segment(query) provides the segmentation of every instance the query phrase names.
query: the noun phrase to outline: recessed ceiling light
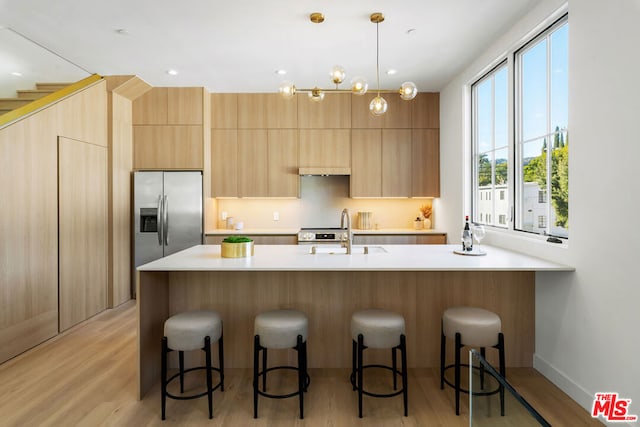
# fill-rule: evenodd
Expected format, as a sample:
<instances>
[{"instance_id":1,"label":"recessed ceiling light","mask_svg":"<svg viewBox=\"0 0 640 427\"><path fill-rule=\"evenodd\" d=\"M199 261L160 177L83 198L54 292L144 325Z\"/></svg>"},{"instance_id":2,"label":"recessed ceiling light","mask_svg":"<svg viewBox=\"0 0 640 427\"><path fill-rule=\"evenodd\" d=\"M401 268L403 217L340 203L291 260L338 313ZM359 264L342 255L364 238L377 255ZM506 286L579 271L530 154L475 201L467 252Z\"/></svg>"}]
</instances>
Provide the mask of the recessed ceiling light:
<instances>
[{"instance_id":1,"label":"recessed ceiling light","mask_svg":"<svg viewBox=\"0 0 640 427\"><path fill-rule=\"evenodd\" d=\"M416 31L416 29L415 28L411 28L409 29L405 32L409 35L411 35L415 33Z\"/></svg>"},{"instance_id":2,"label":"recessed ceiling light","mask_svg":"<svg viewBox=\"0 0 640 427\"><path fill-rule=\"evenodd\" d=\"M122 29L117 29L114 31L118 34L123 35L128 35L129 33L127 29L121 28Z\"/></svg>"},{"instance_id":3,"label":"recessed ceiling light","mask_svg":"<svg viewBox=\"0 0 640 427\"><path fill-rule=\"evenodd\" d=\"M22 73L15 71L10 73L14 76L18 76L18 77L22 76Z\"/></svg>"},{"instance_id":4,"label":"recessed ceiling light","mask_svg":"<svg viewBox=\"0 0 640 427\"><path fill-rule=\"evenodd\" d=\"M275 72L276 74L281 75L286 75L287 73L287 71L283 69L277 69Z\"/></svg>"},{"instance_id":5,"label":"recessed ceiling light","mask_svg":"<svg viewBox=\"0 0 640 427\"><path fill-rule=\"evenodd\" d=\"M170 69L166 71L167 74L173 76L174 76L178 75L178 71L174 69Z\"/></svg>"},{"instance_id":6,"label":"recessed ceiling light","mask_svg":"<svg viewBox=\"0 0 640 427\"><path fill-rule=\"evenodd\" d=\"M386 71L386 74L389 75L395 75L397 72L398 71L394 69L390 69Z\"/></svg>"}]
</instances>

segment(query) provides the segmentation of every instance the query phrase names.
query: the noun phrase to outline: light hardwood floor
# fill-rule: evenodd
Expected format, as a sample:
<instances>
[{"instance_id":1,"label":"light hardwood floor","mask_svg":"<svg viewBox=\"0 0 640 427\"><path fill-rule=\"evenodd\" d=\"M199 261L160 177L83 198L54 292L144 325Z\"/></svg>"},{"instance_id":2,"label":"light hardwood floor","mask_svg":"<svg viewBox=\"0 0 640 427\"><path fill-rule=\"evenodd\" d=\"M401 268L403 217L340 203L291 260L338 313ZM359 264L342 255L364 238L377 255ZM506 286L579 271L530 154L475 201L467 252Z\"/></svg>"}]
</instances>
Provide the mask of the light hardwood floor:
<instances>
[{"instance_id":1,"label":"light hardwood floor","mask_svg":"<svg viewBox=\"0 0 640 427\"><path fill-rule=\"evenodd\" d=\"M208 420L206 398L189 401L168 401L166 422L160 420L159 384L141 401L136 400L136 382L135 305L130 301L113 310L108 310L0 366L0 426L146 426L150 425L219 426L469 426L467 396L461 398L461 416L455 417L452 389L439 390L438 369L412 369L409 373L409 417L402 417L402 398L384 399L364 398L364 419L357 419L357 401L348 381L348 371L341 369L315 369L311 371L312 382L305 399L305 420L298 420L297 399L260 399L260 418L254 421L252 410L251 372L247 369L227 370L225 393L214 392L214 420ZM507 371L509 380L554 426L602 425L532 368L514 368ZM506 417L498 425L523 425L518 419ZM270 380L271 391L282 385Z\"/></svg>"}]
</instances>

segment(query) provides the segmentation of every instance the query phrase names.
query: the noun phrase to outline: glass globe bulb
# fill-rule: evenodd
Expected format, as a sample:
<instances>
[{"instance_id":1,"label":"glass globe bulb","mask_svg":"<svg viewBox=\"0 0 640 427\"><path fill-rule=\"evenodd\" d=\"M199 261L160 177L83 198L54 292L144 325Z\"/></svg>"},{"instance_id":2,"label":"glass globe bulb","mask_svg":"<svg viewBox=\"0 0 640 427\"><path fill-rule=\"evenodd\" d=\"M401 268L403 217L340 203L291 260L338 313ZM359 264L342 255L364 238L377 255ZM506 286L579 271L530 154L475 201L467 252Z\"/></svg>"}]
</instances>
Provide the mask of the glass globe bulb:
<instances>
[{"instance_id":1,"label":"glass globe bulb","mask_svg":"<svg viewBox=\"0 0 640 427\"><path fill-rule=\"evenodd\" d=\"M295 86L292 82L286 81L282 83L281 84L279 88L279 92L283 97L288 99L293 97L296 92L296 88Z\"/></svg>"},{"instance_id":2,"label":"glass globe bulb","mask_svg":"<svg viewBox=\"0 0 640 427\"><path fill-rule=\"evenodd\" d=\"M363 95L367 92L368 88L368 82L362 77L356 77L351 80L351 83L352 93L356 95Z\"/></svg>"},{"instance_id":3,"label":"glass globe bulb","mask_svg":"<svg viewBox=\"0 0 640 427\"><path fill-rule=\"evenodd\" d=\"M309 92L308 95L310 99L316 102L319 102L323 100L325 96L325 93L320 89L316 87Z\"/></svg>"},{"instance_id":4,"label":"glass globe bulb","mask_svg":"<svg viewBox=\"0 0 640 427\"><path fill-rule=\"evenodd\" d=\"M412 82L405 82L401 85L400 92L401 98L404 100L411 100L415 98L418 92L416 85Z\"/></svg>"},{"instance_id":5,"label":"glass globe bulb","mask_svg":"<svg viewBox=\"0 0 640 427\"><path fill-rule=\"evenodd\" d=\"M378 95L374 98L372 100L369 105L369 109L371 113L375 116L379 116L383 115L387 111L388 105L385 99Z\"/></svg>"},{"instance_id":6,"label":"glass globe bulb","mask_svg":"<svg viewBox=\"0 0 640 427\"><path fill-rule=\"evenodd\" d=\"M336 65L331 69L330 76L333 83L337 85L343 82L346 76L346 72L344 68L342 66Z\"/></svg>"}]
</instances>

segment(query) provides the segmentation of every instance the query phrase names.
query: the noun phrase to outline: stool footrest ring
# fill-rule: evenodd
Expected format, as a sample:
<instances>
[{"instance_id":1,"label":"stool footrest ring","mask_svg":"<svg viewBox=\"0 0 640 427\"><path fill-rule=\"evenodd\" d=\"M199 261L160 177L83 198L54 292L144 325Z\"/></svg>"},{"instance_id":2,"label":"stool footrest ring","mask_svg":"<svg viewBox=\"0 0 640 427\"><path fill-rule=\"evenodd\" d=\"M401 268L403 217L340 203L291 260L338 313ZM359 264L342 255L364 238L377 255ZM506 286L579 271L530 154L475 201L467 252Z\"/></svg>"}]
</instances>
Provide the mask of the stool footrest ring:
<instances>
[{"instance_id":1,"label":"stool footrest ring","mask_svg":"<svg viewBox=\"0 0 640 427\"><path fill-rule=\"evenodd\" d=\"M370 392L362 388L362 393L369 396L374 397L382 398L393 397L401 394L404 392L404 388L403 388L391 393L383 394ZM380 368L388 370L394 372L395 374L402 375L402 371L397 369L395 370L390 366L375 364L371 364L362 366L363 371L368 368ZM360 390L360 387L356 385L355 378L356 372L352 372L350 376L350 381L355 391Z\"/></svg>"},{"instance_id":2,"label":"stool footrest ring","mask_svg":"<svg viewBox=\"0 0 640 427\"><path fill-rule=\"evenodd\" d=\"M291 397L299 395L301 392L297 391L287 394L282 394L276 395L272 394L262 391L257 386L257 393L262 396L278 399L282 399ZM276 370L284 370L282 369L298 371L299 368L292 366L274 366L259 372L258 373L256 379L259 383L258 379L263 376L268 372ZM309 374L305 371L305 376L306 378L303 391L306 392L310 384L310 378Z\"/></svg>"},{"instance_id":3,"label":"stool footrest ring","mask_svg":"<svg viewBox=\"0 0 640 427\"><path fill-rule=\"evenodd\" d=\"M187 400L199 398L204 396L208 394L208 389L203 392L195 395L184 396L180 396L174 395L168 392L166 394L167 397L178 400ZM206 370L207 368L205 365L200 367L195 367L184 370L183 374L193 371L198 370ZM166 385L168 386L172 381L180 376L180 371L167 380ZM211 390L212 392L216 390L221 387L222 381L219 381L216 385L212 386ZM215 367L211 367L211 371L215 371L221 373L220 369Z\"/></svg>"},{"instance_id":4,"label":"stool footrest ring","mask_svg":"<svg viewBox=\"0 0 640 427\"><path fill-rule=\"evenodd\" d=\"M496 389L487 391L473 391L472 394L474 396L487 396L495 394L499 392L501 388L499 385ZM451 387L455 390L455 384L451 383L445 376L444 381L447 385ZM444 372L451 368L455 368L455 364L451 364L444 367ZM460 387L460 392L467 394L469 394L469 390L464 388ZM485 374L495 378L493 374L488 371L485 371ZM461 367L469 367L469 364L460 364ZM480 370L480 368L476 366L472 366L473 369Z\"/></svg>"}]
</instances>

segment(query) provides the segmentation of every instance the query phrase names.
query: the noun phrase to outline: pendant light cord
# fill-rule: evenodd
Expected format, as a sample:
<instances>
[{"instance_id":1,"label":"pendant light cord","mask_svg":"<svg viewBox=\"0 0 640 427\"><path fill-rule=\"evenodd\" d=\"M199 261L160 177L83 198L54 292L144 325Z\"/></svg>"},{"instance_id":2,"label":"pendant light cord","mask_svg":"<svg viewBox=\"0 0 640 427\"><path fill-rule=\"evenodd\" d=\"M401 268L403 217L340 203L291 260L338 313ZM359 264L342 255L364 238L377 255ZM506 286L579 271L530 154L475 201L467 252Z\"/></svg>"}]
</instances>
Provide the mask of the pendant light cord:
<instances>
[{"instance_id":1,"label":"pendant light cord","mask_svg":"<svg viewBox=\"0 0 640 427\"><path fill-rule=\"evenodd\" d=\"M379 23L376 23L376 65L377 85L377 92L378 98L380 95L379 72Z\"/></svg>"}]
</instances>

